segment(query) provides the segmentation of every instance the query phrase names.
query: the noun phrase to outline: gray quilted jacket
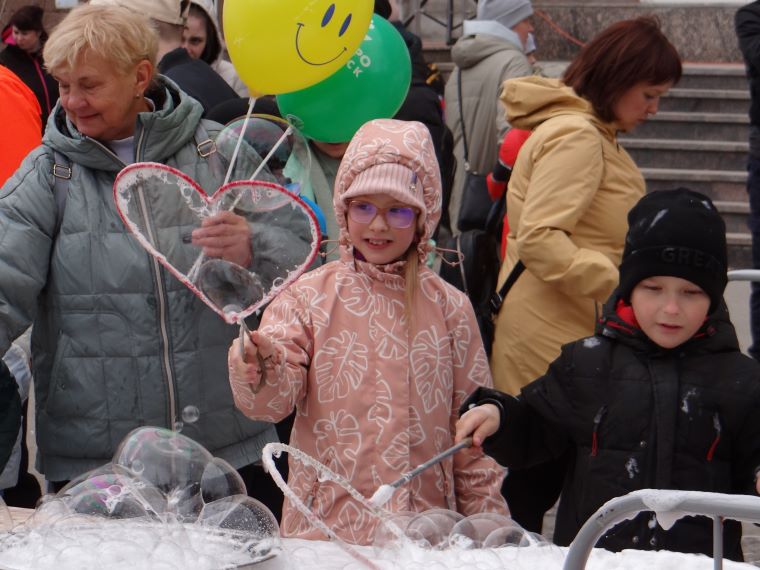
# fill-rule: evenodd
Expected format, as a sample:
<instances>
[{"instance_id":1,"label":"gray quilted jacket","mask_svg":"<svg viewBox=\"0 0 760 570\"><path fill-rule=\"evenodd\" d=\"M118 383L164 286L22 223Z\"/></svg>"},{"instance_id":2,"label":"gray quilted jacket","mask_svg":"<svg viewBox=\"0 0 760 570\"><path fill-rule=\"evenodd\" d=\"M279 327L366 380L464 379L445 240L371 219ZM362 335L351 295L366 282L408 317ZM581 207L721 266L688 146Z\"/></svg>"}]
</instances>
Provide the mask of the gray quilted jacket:
<instances>
[{"instance_id":1,"label":"gray quilted jacket","mask_svg":"<svg viewBox=\"0 0 760 570\"><path fill-rule=\"evenodd\" d=\"M38 468L52 481L67 480L108 461L127 432L143 425L170 426L188 405L200 409L198 421L184 426L183 432L238 468L258 460L262 446L277 438L272 424L249 420L236 410L228 382L226 351L237 332L154 260L127 231L115 208L112 189L115 177L124 164L103 145L78 133L68 121L59 103L50 118L42 145L33 151L0 191L0 355L33 322L32 351L37 413ZM200 156L194 137L203 112L200 104L180 91L173 82L160 76L153 97L157 110L139 114L135 134L136 160L166 163L191 176L208 191L220 185L223 175L218 164ZM54 191L54 149L70 159L72 170L60 225ZM205 131L213 138L220 125L204 121Z\"/></svg>"}]
</instances>

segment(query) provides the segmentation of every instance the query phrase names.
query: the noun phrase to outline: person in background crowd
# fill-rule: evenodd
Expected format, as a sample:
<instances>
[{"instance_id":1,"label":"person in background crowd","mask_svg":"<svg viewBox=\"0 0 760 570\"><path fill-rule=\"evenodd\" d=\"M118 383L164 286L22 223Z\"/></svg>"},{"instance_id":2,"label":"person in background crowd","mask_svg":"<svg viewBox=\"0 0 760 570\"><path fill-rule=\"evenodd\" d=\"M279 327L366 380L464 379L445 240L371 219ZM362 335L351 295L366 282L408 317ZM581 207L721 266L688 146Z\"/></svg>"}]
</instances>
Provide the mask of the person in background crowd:
<instances>
[{"instance_id":1,"label":"person in background crowd","mask_svg":"<svg viewBox=\"0 0 760 570\"><path fill-rule=\"evenodd\" d=\"M457 440L473 433L475 443L510 469L550 462L568 453L571 459L560 475L565 479L554 529L554 543L569 545L581 527L607 501L641 489L653 488L751 495L760 492L757 476L760 466L760 364L742 354L722 297L727 281L727 256L725 223L708 197L684 188L649 193L629 212L625 248L619 270L620 286L608 300L594 335L566 344L543 376L523 388L518 397L481 388L466 401L457 428ZM629 549L677 551L714 556L713 521L707 517L683 517L667 528L649 511L609 528L596 545L614 551ZM722 556L742 561L741 522L727 519L722 522Z\"/></svg>"},{"instance_id":2,"label":"person in background crowd","mask_svg":"<svg viewBox=\"0 0 760 570\"><path fill-rule=\"evenodd\" d=\"M507 193L508 243L499 278L499 288L520 264L525 268L504 300L496 320L491 365L495 387L507 393L517 395L520 389L544 373L565 343L592 333L602 305L618 283L617 263L623 251L627 212L645 192L644 180L634 161L618 142L617 133L630 131L656 113L660 98L680 79L682 70L679 54L661 31L656 20L644 17L615 23L593 38L567 67L562 80L535 77L507 80L502 97L512 127L532 131L516 158ZM511 469L503 488L515 520L529 530L540 532L544 514L555 502L560 489L562 466L548 464L525 470Z\"/></svg>"},{"instance_id":3,"label":"person in background crowd","mask_svg":"<svg viewBox=\"0 0 760 570\"><path fill-rule=\"evenodd\" d=\"M237 99L238 95L231 86L203 60L192 58L182 45L185 26L190 0L90 0L90 5L113 5L120 6L146 16L151 19L158 32L159 41L158 52L158 71L175 82L186 93L200 102L205 114L215 107L230 99Z\"/></svg>"},{"instance_id":4,"label":"person in background crowd","mask_svg":"<svg viewBox=\"0 0 760 570\"><path fill-rule=\"evenodd\" d=\"M158 37L146 16L121 7L88 4L72 9L54 30L44 50L45 63L60 83L61 100L55 108L41 146L32 152L0 191L0 355L33 321L32 350L36 405L38 468L58 491L65 482L109 461L122 439L132 430L143 425L174 427L189 404L201 411L198 421L184 426L183 432L238 469L251 493L278 515L283 498L268 475L257 465L263 445L277 439L273 425L249 420L235 408L227 377L225 350L237 332L139 246L120 218L113 199L114 178L125 165L137 162L158 162L179 169L204 188L218 188L224 179L227 158L200 146L197 141L213 140L221 126L202 119L202 105L155 71ZM282 234L297 235L299 227L278 230L262 223L262 234L252 235L246 218L224 211L192 230L191 241L207 255L244 265L265 263L261 242L284 241ZM146 204L146 216L157 216L161 206L172 208L180 195L167 192L163 202ZM241 163L232 179L248 174L250 164Z\"/></svg>"},{"instance_id":5,"label":"person in background crowd","mask_svg":"<svg viewBox=\"0 0 760 570\"><path fill-rule=\"evenodd\" d=\"M0 66L0 187L17 168L28 153L41 143L42 122L39 103L34 94L22 80L8 68Z\"/></svg>"},{"instance_id":6,"label":"person in background crowd","mask_svg":"<svg viewBox=\"0 0 760 570\"><path fill-rule=\"evenodd\" d=\"M462 195L465 176L462 124L466 126L470 171L487 174L496 162L500 145L508 129L503 102L499 100L503 83L506 79L533 75L533 69L525 54L529 34L534 31L530 18L534 11L530 0L479 0L476 19L464 21L463 35L452 48L452 59L456 66L446 83L445 94L445 120L454 137L454 154L458 163L453 181L449 212L451 228L454 234L458 234L457 222L461 203L466 198ZM459 88L461 73L462 112L460 116Z\"/></svg>"},{"instance_id":7,"label":"person in background crowd","mask_svg":"<svg viewBox=\"0 0 760 570\"><path fill-rule=\"evenodd\" d=\"M472 309L466 297L425 266L429 238L440 217L440 175L428 129L420 123L378 118L363 125L354 136L343 156L335 183L334 206L339 227L341 259L305 274L265 309L260 330L245 338L245 362L242 358L240 340L235 340L229 351L230 380L237 405L248 417L277 421L297 409L291 444L336 471L365 496L452 445L454 421L464 395L477 386L491 386L490 373ZM465 449L397 490L386 507L393 511L422 511L436 507L455 510L465 515L484 512L508 513L499 491L503 472L475 449ZM341 539L358 544L371 543L376 517L366 516L342 487L320 479L300 462L290 460L289 486ZM324 537L287 499L281 529L284 536L315 539Z\"/></svg>"},{"instance_id":8,"label":"person in background crowd","mask_svg":"<svg viewBox=\"0 0 760 570\"><path fill-rule=\"evenodd\" d=\"M760 270L760 0L755 0L738 9L735 15L735 29L738 39L739 48L745 61L751 100L749 111L750 124L749 141L747 191L750 205L749 226L752 236L752 267ZM756 359L760 361L760 283L755 282L751 283L750 309L750 328L752 343L747 352Z\"/></svg>"},{"instance_id":9,"label":"person in background crowd","mask_svg":"<svg viewBox=\"0 0 760 570\"><path fill-rule=\"evenodd\" d=\"M240 78L232 63L224 58L224 42L212 0L192 0L190 6L183 35L183 46L192 58L203 60L227 82L240 97L248 98L250 93Z\"/></svg>"},{"instance_id":10,"label":"person in background crowd","mask_svg":"<svg viewBox=\"0 0 760 570\"><path fill-rule=\"evenodd\" d=\"M7 68L0 66L0 187L19 166L28 153L41 143L41 119L39 102L30 89L14 74ZM41 494L41 489L35 477L28 472L28 457L26 445L27 401L31 378L29 354L29 330L15 341L3 358L16 382L23 406L23 423L16 443L4 469L0 471L0 493L9 506L33 508Z\"/></svg>"},{"instance_id":11,"label":"person in background crowd","mask_svg":"<svg viewBox=\"0 0 760 570\"><path fill-rule=\"evenodd\" d=\"M58 84L44 68L42 62L42 50L48 35L43 26L43 9L38 6L28 5L22 7L13 14L6 29L11 31L7 34L3 33L5 48L0 54L0 65L7 67L23 81L33 92L39 102L42 129L44 129L49 115L58 98Z\"/></svg>"}]
</instances>

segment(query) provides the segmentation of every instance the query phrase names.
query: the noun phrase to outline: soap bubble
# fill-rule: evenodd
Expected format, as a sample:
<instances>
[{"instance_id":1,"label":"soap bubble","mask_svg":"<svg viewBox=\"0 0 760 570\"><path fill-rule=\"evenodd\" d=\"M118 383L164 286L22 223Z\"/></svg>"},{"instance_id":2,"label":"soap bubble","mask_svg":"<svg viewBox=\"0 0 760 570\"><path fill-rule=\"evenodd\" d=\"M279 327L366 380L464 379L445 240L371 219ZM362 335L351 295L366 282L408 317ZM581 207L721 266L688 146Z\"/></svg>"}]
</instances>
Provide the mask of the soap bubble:
<instances>
[{"instance_id":1,"label":"soap bubble","mask_svg":"<svg viewBox=\"0 0 760 570\"><path fill-rule=\"evenodd\" d=\"M393 513L379 522L375 529L373 544L376 554L380 554L389 550L400 546L405 540L405 533L409 523L418 513L409 511L401 511Z\"/></svg>"},{"instance_id":2,"label":"soap bubble","mask_svg":"<svg viewBox=\"0 0 760 570\"><path fill-rule=\"evenodd\" d=\"M183 408L182 413L182 419L184 423L188 424L192 424L198 421L200 417L200 411L198 407L193 405L188 405Z\"/></svg>"},{"instance_id":3,"label":"soap bubble","mask_svg":"<svg viewBox=\"0 0 760 570\"><path fill-rule=\"evenodd\" d=\"M468 516L457 523L452 529L450 535L450 543L465 548L481 548L487 537L494 531L503 527L510 527L514 524L512 519L508 516L486 512Z\"/></svg>"},{"instance_id":4,"label":"soap bubble","mask_svg":"<svg viewBox=\"0 0 760 570\"><path fill-rule=\"evenodd\" d=\"M226 497L237 495L245 495L247 494L245 485L240 475L230 464L223 460L218 458L214 458L206 466L201 478L201 495L204 503L210 503Z\"/></svg>"},{"instance_id":5,"label":"soap bubble","mask_svg":"<svg viewBox=\"0 0 760 570\"><path fill-rule=\"evenodd\" d=\"M510 523L494 530L487 535L482 544L483 548L495 548L511 546L529 546L547 542L539 535L535 535L524 529L512 519ZM535 537L540 536L540 541Z\"/></svg>"},{"instance_id":6,"label":"soap bubble","mask_svg":"<svg viewBox=\"0 0 760 570\"><path fill-rule=\"evenodd\" d=\"M310 175L311 155L307 142L301 133L281 118L262 114L252 114L246 125L244 143L253 148L262 160L267 157L272 149L279 143L276 149L256 178L260 180L273 181L296 192ZM224 156L231 157L245 122L243 117L227 124L217 137L216 141L217 147ZM285 132L290 126L291 132L281 141ZM253 153L243 153L249 155Z\"/></svg>"},{"instance_id":7,"label":"soap bubble","mask_svg":"<svg viewBox=\"0 0 760 570\"><path fill-rule=\"evenodd\" d=\"M128 435L116 451L114 461L72 480L56 496L41 503L26 524L5 535L0 532L0 568L19 570L56 570L76 568L150 568L154 570L217 570L221 568L242 568L278 555L283 551L277 521L265 505L245 495L245 485L236 470L222 459L215 458L199 444L165 428L139 428Z\"/></svg>"},{"instance_id":8,"label":"soap bubble","mask_svg":"<svg viewBox=\"0 0 760 570\"><path fill-rule=\"evenodd\" d=\"M406 530L406 535L421 547L439 549L448 547L448 538L452 530L458 522L464 519L464 516L459 513L445 509L432 509L416 515L409 523Z\"/></svg>"}]
</instances>

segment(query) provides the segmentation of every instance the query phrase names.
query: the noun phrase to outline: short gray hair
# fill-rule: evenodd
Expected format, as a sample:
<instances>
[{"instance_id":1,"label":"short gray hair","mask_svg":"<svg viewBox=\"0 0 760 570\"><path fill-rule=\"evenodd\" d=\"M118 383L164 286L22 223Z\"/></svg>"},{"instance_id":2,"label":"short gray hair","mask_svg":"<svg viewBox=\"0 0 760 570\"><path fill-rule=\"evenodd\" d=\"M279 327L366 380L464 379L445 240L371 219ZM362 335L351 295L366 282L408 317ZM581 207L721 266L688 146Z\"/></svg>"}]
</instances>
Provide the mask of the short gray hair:
<instances>
[{"instance_id":1,"label":"short gray hair","mask_svg":"<svg viewBox=\"0 0 760 570\"><path fill-rule=\"evenodd\" d=\"M118 71L125 73L142 60L148 60L155 69L158 46L158 38L156 30L150 20L143 15L118 6L82 5L70 11L52 32L44 47L43 56L46 68L53 74L62 69L71 68L87 51L97 54L113 64Z\"/></svg>"}]
</instances>

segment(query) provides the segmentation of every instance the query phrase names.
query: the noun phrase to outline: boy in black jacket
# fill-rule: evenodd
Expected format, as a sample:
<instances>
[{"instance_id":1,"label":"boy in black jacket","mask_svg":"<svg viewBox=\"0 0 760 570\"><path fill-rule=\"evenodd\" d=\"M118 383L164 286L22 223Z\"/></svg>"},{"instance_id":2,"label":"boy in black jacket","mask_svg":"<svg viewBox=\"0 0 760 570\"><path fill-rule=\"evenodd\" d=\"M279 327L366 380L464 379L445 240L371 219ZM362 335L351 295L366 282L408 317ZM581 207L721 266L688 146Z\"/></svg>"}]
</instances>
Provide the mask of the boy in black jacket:
<instances>
[{"instance_id":1,"label":"boy in black jacket","mask_svg":"<svg viewBox=\"0 0 760 570\"><path fill-rule=\"evenodd\" d=\"M607 304L594 336L565 345L544 376L526 386L517 398L489 389L479 389L463 404L464 413L457 424L457 441L473 433L475 443L507 467L526 468L571 452L557 516L554 540L559 545L569 545L584 522L606 501L642 488L692 490L740 494L760 493L754 477L760 461L760 364L741 353L722 298L727 281L726 226L709 198L686 188L647 194L629 213L629 229L620 270L620 285ZM654 523L654 514L645 512L608 530L597 545L615 551L630 548L712 554L712 521L704 517L683 517L667 532ZM724 556L742 561L740 523L726 520L724 528Z\"/></svg>"}]
</instances>

